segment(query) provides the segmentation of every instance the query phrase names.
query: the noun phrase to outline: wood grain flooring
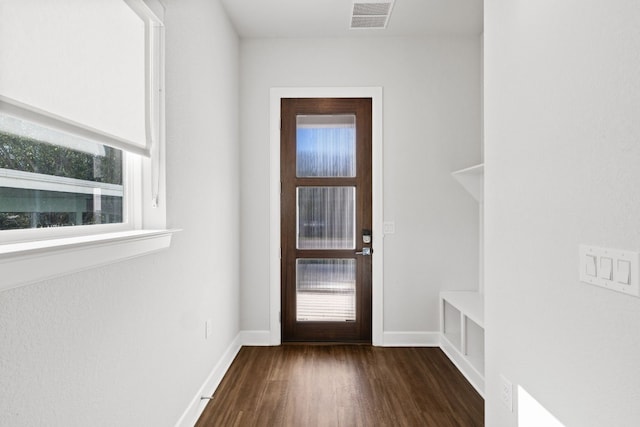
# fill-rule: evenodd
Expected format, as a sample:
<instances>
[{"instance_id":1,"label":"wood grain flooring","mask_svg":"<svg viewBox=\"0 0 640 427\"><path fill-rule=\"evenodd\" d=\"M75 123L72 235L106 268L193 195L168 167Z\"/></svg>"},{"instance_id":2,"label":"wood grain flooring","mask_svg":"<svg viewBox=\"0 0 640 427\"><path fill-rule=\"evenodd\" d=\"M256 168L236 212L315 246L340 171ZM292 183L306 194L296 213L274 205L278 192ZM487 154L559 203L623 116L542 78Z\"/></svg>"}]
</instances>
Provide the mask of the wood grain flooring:
<instances>
[{"instance_id":1,"label":"wood grain flooring","mask_svg":"<svg viewBox=\"0 0 640 427\"><path fill-rule=\"evenodd\" d=\"M287 345L278 347L243 347L240 351L195 427L224 426L403 426L466 427L483 426L484 401L438 348L385 348L360 345Z\"/></svg>"}]
</instances>

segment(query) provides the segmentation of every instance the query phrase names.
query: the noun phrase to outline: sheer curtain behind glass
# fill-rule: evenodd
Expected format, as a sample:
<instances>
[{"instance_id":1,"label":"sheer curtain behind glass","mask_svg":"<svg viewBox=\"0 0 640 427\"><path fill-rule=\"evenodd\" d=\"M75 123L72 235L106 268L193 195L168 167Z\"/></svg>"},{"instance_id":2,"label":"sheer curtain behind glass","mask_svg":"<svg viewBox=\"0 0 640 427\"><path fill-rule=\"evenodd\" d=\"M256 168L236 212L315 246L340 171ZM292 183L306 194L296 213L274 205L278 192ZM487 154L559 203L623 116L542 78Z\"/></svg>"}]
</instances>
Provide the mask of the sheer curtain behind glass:
<instances>
[{"instance_id":1,"label":"sheer curtain behind glass","mask_svg":"<svg viewBox=\"0 0 640 427\"><path fill-rule=\"evenodd\" d=\"M355 321L355 301L356 263L354 259L298 259L296 265L297 317L297 321Z\"/></svg>"},{"instance_id":2,"label":"sheer curtain behind glass","mask_svg":"<svg viewBox=\"0 0 640 427\"><path fill-rule=\"evenodd\" d=\"M299 186L296 192L297 214L297 248L301 250L355 250L355 211L356 189L353 185L328 185L321 185L324 179L335 178L352 178L356 176L355 116L351 114L336 115L298 115L296 135L296 174L298 178L312 178L317 185ZM356 259L324 258L305 259L296 260L296 293L297 321L355 321Z\"/></svg>"},{"instance_id":3,"label":"sheer curtain behind glass","mask_svg":"<svg viewBox=\"0 0 640 427\"><path fill-rule=\"evenodd\" d=\"M297 245L298 249L355 249L355 187L299 187L297 193L298 215L298 234Z\"/></svg>"},{"instance_id":4,"label":"sheer curtain behind glass","mask_svg":"<svg viewBox=\"0 0 640 427\"><path fill-rule=\"evenodd\" d=\"M296 176L301 177L354 177L356 169L355 156L355 115L298 115L296 139L297 143L296 164Z\"/></svg>"},{"instance_id":5,"label":"sheer curtain behind glass","mask_svg":"<svg viewBox=\"0 0 640 427\"><path fill-rule=\"evenodd\" d=\"M298 115L296 137L296 176L301 177L354 177L356 169L355 142L355 116L351 114L343 115ZM355 249L355 187L324 186L315 186L313 187L300 187L297 191L298 231L297 248L302 249Z\"/></svg>"}]
</instances>

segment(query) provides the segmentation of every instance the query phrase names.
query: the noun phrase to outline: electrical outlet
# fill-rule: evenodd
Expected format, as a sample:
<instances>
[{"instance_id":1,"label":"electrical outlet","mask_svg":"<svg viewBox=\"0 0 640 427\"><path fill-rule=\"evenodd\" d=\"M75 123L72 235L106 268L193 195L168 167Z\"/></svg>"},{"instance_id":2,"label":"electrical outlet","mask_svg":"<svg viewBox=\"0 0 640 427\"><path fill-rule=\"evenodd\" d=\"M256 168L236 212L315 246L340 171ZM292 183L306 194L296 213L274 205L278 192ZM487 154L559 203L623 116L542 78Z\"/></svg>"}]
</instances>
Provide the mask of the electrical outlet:
<instances>
[{"instance_id":1,"label":"electrical outlet","mask_svg":"<svg viewBox=\"0 0 640 427\"><path fill-rule=\"evenodd\" d=\"M504 377L505 376L500 375L500 398L502 402L509 410L511 413L513 410L513 387L511 382Z\"/></svg>"}]
</instances>

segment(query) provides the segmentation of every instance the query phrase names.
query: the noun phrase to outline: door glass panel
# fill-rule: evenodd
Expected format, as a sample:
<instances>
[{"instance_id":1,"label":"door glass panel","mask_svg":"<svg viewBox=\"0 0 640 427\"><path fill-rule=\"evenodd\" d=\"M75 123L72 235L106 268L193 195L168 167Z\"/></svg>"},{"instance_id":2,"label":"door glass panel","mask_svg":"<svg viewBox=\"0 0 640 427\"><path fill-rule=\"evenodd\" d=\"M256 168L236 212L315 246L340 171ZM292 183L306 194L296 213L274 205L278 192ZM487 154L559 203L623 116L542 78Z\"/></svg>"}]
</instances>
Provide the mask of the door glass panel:
<instances>
[{"instance_id":1,"label":"door glass panel","mask_svg":"<svg viewBox=\"0 0 640 427\"><path fill-rule=\"evenodd\" d=\"M297 126L296 133L296 176L301 177L356 177L355 142L355 115L349 114L347 115L296 115L296 122Z\"/></svg>"},{"instance_id":2,"label":"door glass panel","mask_svg":"<svg viewBox=\"0 0 640 427\"><path fill-rule=\"evenodd\" d=\"M355 249L355 187L297 187L297 249Z\"/></svg>"},{"instance_id":3,"label":"door glass panel","mask_svg":"<svg viewBox=\"0 0 640 427\"><path fill-rule=\"evenodd\" d=\"M355 299L356 259L296 259L296 293L297 321L355 321Z\"/></svg>"}]
</instances>

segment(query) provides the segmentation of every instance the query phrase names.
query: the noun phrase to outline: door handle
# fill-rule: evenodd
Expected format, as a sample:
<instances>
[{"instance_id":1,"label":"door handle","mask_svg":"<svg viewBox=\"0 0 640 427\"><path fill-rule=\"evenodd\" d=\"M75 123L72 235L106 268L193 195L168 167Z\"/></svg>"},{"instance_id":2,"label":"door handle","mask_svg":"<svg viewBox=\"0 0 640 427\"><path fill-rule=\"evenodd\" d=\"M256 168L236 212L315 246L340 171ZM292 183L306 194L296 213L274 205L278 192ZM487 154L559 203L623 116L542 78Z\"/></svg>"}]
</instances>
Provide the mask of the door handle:
<instances>
[{"instance_id":1,"label":"door handle","mask_svg":"<svg viewBox=\"0 0 640 427\"><path fill-rule=\"evenodd\" d=\"M369 247L363 247L362 250L363 251L355 252L356 255L371 256L373 252L373 250Z\"/></svg>"}]
</instances>

